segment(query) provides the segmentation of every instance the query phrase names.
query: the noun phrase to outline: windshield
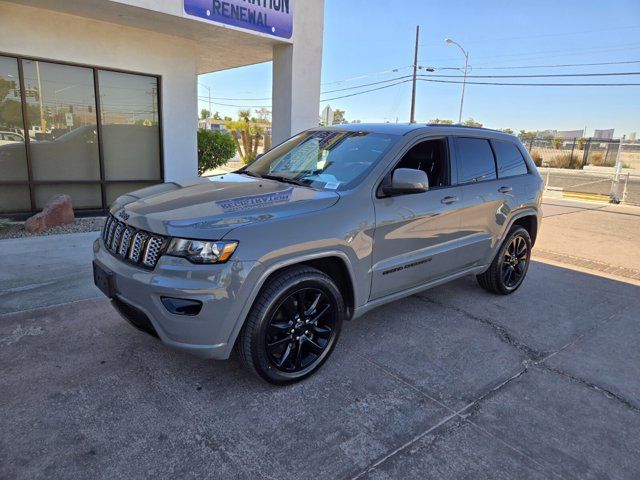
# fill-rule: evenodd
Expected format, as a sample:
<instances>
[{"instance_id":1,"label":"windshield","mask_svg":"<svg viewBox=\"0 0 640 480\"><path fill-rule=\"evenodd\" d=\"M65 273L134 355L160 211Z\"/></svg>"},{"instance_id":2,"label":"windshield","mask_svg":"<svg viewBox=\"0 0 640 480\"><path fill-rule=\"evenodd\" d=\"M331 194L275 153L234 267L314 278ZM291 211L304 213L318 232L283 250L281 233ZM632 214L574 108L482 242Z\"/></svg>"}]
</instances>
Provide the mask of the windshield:
<instances>
[{"instance_id":1,"label":"windshield","mask_svg":"<svg viewBox=\"0 0 640 480\"><path fill-rule=\"evenodd\" d=\"M346 190L358 183L373 167L381 157L397 139L399 136L364 132L330 131L325 130L303 132L266 153L243 169L242 173L320 188L335 190Z\"/></svg>"}]
</instances>

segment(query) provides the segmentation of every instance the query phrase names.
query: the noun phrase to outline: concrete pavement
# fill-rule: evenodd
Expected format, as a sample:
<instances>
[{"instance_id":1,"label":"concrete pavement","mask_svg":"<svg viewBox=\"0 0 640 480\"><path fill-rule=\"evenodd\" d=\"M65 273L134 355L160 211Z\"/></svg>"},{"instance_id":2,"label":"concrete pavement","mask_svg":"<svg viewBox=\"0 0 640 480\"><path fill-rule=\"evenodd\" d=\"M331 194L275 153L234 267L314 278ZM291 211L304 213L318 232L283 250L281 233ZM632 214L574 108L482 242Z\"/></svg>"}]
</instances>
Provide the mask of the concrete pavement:
<instances>
[{"instance_id":1,"label":"concrete pavement","mask_svg":"<svg viewBox=\"0 0 640 480\"><path fill-rule=\"evenodd\" d=\"M536 256L522 289L508 297L490 295L479 288L473 278L465 278L375 310L347 324L333 356L313 378L287 388L275 388L249 376L234 358L225 362L203 361L170 349L125 323L91 284L91 234L0 241L0 254L6 268L0 272L0 307L5 314L0 316L0 478L329 478L505 478L638 478L640 474L640 376L639 329L640 289L633 279L577 264L587 259L599 265L637 268L635 263L619 263L618 249L634 252L640 218L634 210L555 201L544 204L545 218L536 249ZM545 262L544 251L558 255L553 265ZM619 249L603 247L614 242Z\"/></svg>"},{"instance_id":2,"label":"concrete pavement","mask_svg":"<svg viewBox=\"0 0 640 480\"><path fill-rule=\"evenodd\" d=\"M511 297L497 297L480 290L470 277L378 309L346 325L334 355L314 378L287 388L275 388L248 375L234 358L226 362L203 361L171 350L126 324L102 298L0 317L0 404L4 405L0 425L0 477L5 478L439 478L637 478L640 474L640 389L637 312L640 307L639 286L535 262L523 287Z\"/></svg>"}]
</instances>

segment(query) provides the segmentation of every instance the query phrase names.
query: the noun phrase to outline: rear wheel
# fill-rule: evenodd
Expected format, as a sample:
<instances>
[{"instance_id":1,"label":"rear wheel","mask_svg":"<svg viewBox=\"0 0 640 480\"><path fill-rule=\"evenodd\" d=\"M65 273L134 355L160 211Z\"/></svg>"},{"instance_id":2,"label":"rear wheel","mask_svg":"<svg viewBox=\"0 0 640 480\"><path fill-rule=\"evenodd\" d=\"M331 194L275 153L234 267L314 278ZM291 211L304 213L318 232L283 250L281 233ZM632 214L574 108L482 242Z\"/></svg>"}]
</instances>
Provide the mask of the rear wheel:
<instances>
[{"instance_id":1,"label":"rear wheel","mask_svg":"<svg viewBox=\"0 0 640 480\"><path fill-rule=\"evenodd\" d=\"M530 260L531 250L531 240L528 231L519 225L511 229L488 270L476 277L480 285L485 289L491 292L504 295L512 293L520 287L527 273Z\"/></svg>"},{"instance_id":2,"label":"rear wheel","mask_svg":"<svg viewBox=\"0 0 640 480\"><path fill-rule=\"evenodd\" d=\"M341 294L332 279L322 272L306 266L297 266L286 270L269 281L258 296L250 312L236 344L243 362L250 370L269 382L282 385L299 381L315 372L330 355L338 339L344 315L344 304Z\"/></svg>"}]
</instances>

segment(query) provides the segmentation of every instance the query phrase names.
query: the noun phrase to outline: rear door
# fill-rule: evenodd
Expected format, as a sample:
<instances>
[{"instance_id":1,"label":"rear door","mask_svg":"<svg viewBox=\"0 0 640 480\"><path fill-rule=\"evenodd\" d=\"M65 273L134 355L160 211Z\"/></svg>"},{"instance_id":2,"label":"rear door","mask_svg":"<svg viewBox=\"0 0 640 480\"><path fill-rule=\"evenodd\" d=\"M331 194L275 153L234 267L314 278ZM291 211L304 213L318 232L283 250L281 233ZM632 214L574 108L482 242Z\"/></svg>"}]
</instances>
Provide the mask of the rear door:
<instances>
[{"instance_id":1,"label":"rear door","mask_svg":"<svg viewBox=\"0 0 640 480\"><path fill-rule=\"evenodd\" d=\"M495 158L492 146L489 139L477 137L461 137L455 137L455 151L458 168L458 176L462 199L461 219L464 235L462 239L459 260L461 268L467 268L483 264L486 258L490 256L493 247L500 236L502 223L505 217L505 194L501 190L502 185L497 176Z\"/></svg>"},{"instance_id":2,"label":"rear door","mask_svg":"<svg viewBox=\"0 0 640 480\"><path fill-rule=\"evenodd\" d=\"M460 189L456 184L456 169L451 163L451 146L448 138L421 139L413 143L387 174L391 174L394 168L420 168L428 174L430 183L429 192L385 197L378 191L374 199L376 226L374 234L372 288L371 299L383 297L443 277L456 271L461 222L460 208L462 204ZM435 163L434 150L441 158Z\"/></svg>"}]
</instances>

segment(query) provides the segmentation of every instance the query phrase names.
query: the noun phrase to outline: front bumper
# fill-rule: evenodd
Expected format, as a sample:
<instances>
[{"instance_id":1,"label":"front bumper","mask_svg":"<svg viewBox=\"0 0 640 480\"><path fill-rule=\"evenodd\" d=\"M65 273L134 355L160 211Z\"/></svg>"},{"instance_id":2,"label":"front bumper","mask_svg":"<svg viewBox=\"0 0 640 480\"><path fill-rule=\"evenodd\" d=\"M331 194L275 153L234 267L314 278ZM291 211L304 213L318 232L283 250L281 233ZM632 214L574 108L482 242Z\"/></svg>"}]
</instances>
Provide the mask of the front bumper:
<instances>
[{"instance_id":1,"label":"front bumper","mask_svg":"<svg viewBox=\"0 0 640 480\"><path fill-rule=\"evenodd\" d=\"M254 279L259 275L260 262L248 262L232 259L225 264L213 265L195 265L184 259L167 256L161 257L153 271L130 264L111 254L100 237L94 243L94 262L104 270L111 273L114 292L113 304L122 316L138 328L158 337L162 342L172 347L183 350L204 358L227 359L231 351L234 333L242 320L243 300L250 297ZM198 314L191 316L170 313L161 302L162 296L202 301L202 308Z\"/></svg>"}]
</instances>

